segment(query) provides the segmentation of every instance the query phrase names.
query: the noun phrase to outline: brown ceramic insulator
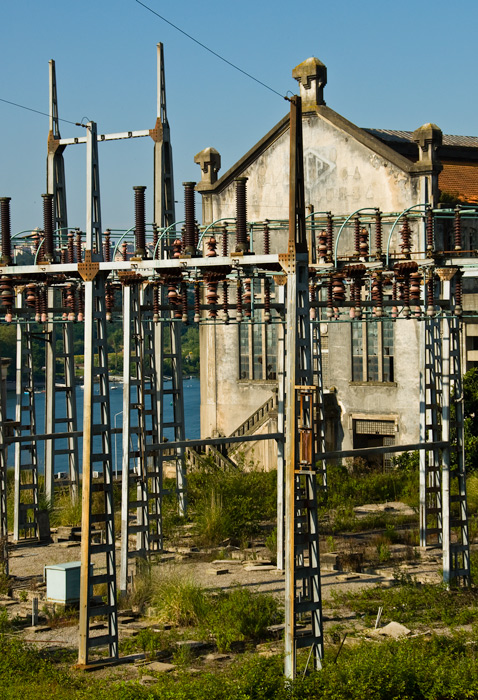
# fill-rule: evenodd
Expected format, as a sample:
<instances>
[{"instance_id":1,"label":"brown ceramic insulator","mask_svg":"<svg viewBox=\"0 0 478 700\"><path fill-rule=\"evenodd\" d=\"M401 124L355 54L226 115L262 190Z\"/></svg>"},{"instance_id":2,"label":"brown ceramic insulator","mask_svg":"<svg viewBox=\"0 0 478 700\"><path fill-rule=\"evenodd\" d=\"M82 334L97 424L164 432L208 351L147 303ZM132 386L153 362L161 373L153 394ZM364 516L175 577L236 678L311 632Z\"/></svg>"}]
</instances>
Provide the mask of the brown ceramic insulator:
<instances>
[{"instance_id":1,"label":"brown ceramic insulator","mask_svg":"<svg viewBox=\"0 0 478 700\"><path fill-rule=\"evenodd\" d=\"M431 273L427 281L426 293L427 299L427 305L430 306L434 307L434 280L433 273Z\"/></svg>"},{"instance_id":2,"label":"brown ceramic insulator","mask_svg":"<svg viewBox=\"0 0 478 700\"><path fill-rule=\"evenodd\" d=\"M228 312L229 308L228 295L228 283L225 279L222 284L222 304L224 320L226 324L229 322L229 316Z\"/></svg>"},{"instance_id":3,"label":"brown ceramic insulator","mask_svg":"<svg viewBox=\"0 0 478 700\"><path fill-rule=\"evenodd\" d=\"M271 319L271 312L270 303L271 299L270 292L270 281L266 278L264 281L264 319L266 323L270 323Z\"/></svg>"},{"instance_id":4,"label":"brown ceramic insulator","mask_svg":"<svg viewBox=\"0 0 478 700\"><path fill-rule=\"evenodd\" d=\"M344 279L342 274L335 274L332 279L332 295L333 303L338 306L342 305L345 301L345 288Z\"/></svg>"},{"instance_id":5,"label":"brown ceramic insulator","mask_svg":"<svg viewBox=\"0 0 478 700\"><path fill-rule=\"evenodd\" d=\"M181 257L182 244L182 240L178 238L177 238L173 241L172 248L172 258L177 259Z\"/></svg>"},{"instance_id":6,"label":"brown ceramic insulator","mask_svg":"<svg viewBox=\"0 0 478 700\"><path fill-rule=\"evenodd\" d=\"M62 316L62 320L67 320L67 317L68 318L66 309L67 307L67 292L66 288L62 287L60 291L61 299L61 305L63 309Z\"/></svg>"},{"instance_id":7,"label":"brown ceramic insulator","mask_svg":"<svg viewBox=\"0 0 478 700\"><path fill-rule=\"evenodd\" d=\"M68 284L66 288L66 305L69 310L69 320L74 320L76 308L75 289L73 284Z\"/></svg>"},{"instance_id":8,"label":"brown ceramic insulator","mask_svg":"<svg viewBox=\"0 0 478 700\"><path fill-rule=\"evenodd\" d=\"M82 285L79 287L78 294L78 313L77 320L81 322L84 320L84 288Z\"/></svg>"},{"instance_id":9,"label":"brown ceramic insulator","mask_svg":"<svg viewBox=\"0 0 478 700\"><path fill-rule=\"evenodd\" d=\"M1 257L3 264L8 265L12 262L11 252L11 231L10 208L11 197L0 197L0 212L1 234Z\"/></svg>"},{"instance_id":10,"label":"brown ceramic insulator","mask_svg":"<svg viewBox=\"0 0 478 700\"><path fill-rule=\"evenodd\" d=\"M403 217L403 221L402 226L400 230L400 236L401 240L400 247L403 254L408 257L410 256L411 246L411 231L407 217Z\"/></svg>"},{"instance_id":11,"label":"brown ceramic insulator","mask_svg":"<svg viewBox=\"0 0 478 700\"><path fill-rule=\"evenodd\" d=\"M82 260L82 233L79 229L76 232L76 254L77 262L81 262Z\"/></svg>"},{"instance_id":12,"label":"brown ceramic insulator","mask_svg":"<svg viewBox=\"0 0 478 700\"><path fill-rule=\"evenodd\" d=\"M410 274L409 278L410 282L410 299L412 302L419 303L421 294L421 283L422 277L421 273L417 271Z\"/></svg>"},{"instance_id":13,"label":"brown ceramic insulator","mask_svg":"<svg viewBox=\"0 0 478 700\"><path fill-rule=\"evenodd\" d=\"M111 320L111 313L114 307L114 295L111 283L107 282L105 286L105 296L106 316L107 320Z\"/></svg>"},{"instance_id":14,"label":"brown ceramic insulator","mask_svg":"<svg viewBox=\"0 0 478 700\"><path fill-rule=\"evenodd\" d=\"M74 236L73 232L69 231L67 235L67 260L69 264L73 264L75 262L74 253Z\"/></svg>"},{"instance_id":15,"label":"brown ceramic insulator","mask_svg":"<svg viewBox=\"0 0 478 700\"><path fill-rule=\"evenodd\" d=\"M434 219L431 207L428 206L426 216L426 240L427 252L429 253L434 250Z\"/></svg>"},{"instance_id":16,"label":"brown ceramic insulator","mask_svg":"<svg viewBox=\"0 0 478 700\"><path fill-rule=\"evenodd\" d=\"M330 213L327 216L327 256L332 256L333 246L333 219Z\"/></svg>"},{"instance_id":17,"label":"brown ceramic insulator","mask_svg":"<svg viewBox=\"0 0 478 700\"><path fill-rule=\"evenodd\" d=\"M8 278L4 277L0 281L0 293L1 303L7 313L10 313L14 302L14 295L13 284Z\"/></svg>"},{"instance_id":18,"label":"brown ceramic insulator","mask_svg":"<svg viewBox=\"0 0 478 700\"><path fill-rule=\"evenodd\" d=\"M153 288L152 308L153 312L153 322L159 322L160 302L160 288L156 283Z\"/></svg>"},{"instance_id":19,"label":"brown ceramic insulator","mask_svg":"<svg viewBox=\"0 0 478 700\"><path fill-rule=\"evenodd\" d=\"M459 207L456 206L454 216L454 250L459 252L462 248L461 225L461 211Z\"/></svg>"},{"instance_id":20,"label":"brown ceramic insulator","mask_svg":"<svg viewBox=\"0 0 478 700\"><path fill-rule=\"evenodd\" d=\"M197 249L197 247L199 242L199 238L200 234L199 225L197 221L195 221L194 234L194 246L196 251Z\"/></svg>"},{"instance_id":21,"label":"brown ceramic insulator","mask_svg":"<svg viewBox=\"0 0 478 700\"><path fill-rule=\"evenodd\" d=\"M40 295L41 293L40 288L37 287L36 291L35 304L35 321L39 323L41 319L41 302Z\"/></svg>"},{"instance_id":22,"label":"brown ceramic insulator","mask_svg":"<svg viewBox=\"0 0 478 700\"><path fill-rule=\"evenodd\" d=\"M43 223L44 233L43 254L44 260L48 261L52 261L54 258L53 224L53 194L42 194L43 202Z\"/></svg>"},{"instance_id":23,"label":"brown ceramic insulator","mask_svg":"<svg viewBox=\"0 0 478 700\"><path fill-rule=\"evenodd\" d=\"M206 257L216 257L217 255L216 249L217 245L217 242L214 236L212 236L206 240Z\"/></svg>"},{"instance_id":24,"label":"brown ceramic insulator","mask_svg":"<svg viewBox=\"0 0 478 700\"><path fill-rule=\"evenodd\" d=\"M325 261L327 257L328 244L327 243L327 230L321 230L318 234L318 242L317 251L319 259Z\"/></svg>"},{"instance_id":25,"label":"brown ceramic insulator","mask_svg":"<svg viewBox=\"0 0 478 700\"><path fill-rule=\"evenodd\" d=\"M455 275L455 309L454 311L455 315L462 315L462 276L461 271L457 271Z\"/></svg>"},{"instance_id":26,"label":"brown ceramic insulator","mask_svg":"<svg viewBox=\"0 0 478 700\"><path fill-rule=\"evenodd\" d=\"M382 221L381 212L377 209L375 216L375 239L376 257L380 257L382 253Z\"/></svg>"},{"instance_id":27,"label":"brown ceramic insulator","mask_svg":"<svg viewBox=\"0 0 478 700\"><path fill-rule=\"evenodd\" d=\"M186 255L195 255L195 193L194 189L196 182L183 182L184 190L185 218L185 225L183 235L183 249Z\"/></svg>"},{"instance_id":28,"label":"brown ceramic insulator","mask_svg":"<svg viewBox=\"0 0 478 700\"><path fill-rule=\"evenodd\" d=\"M392 285L392 300L395 301L397 300L397 290L398 292L397 285L397 280L394 278Z\"/></svg>"},{"instance_id":29,"label":"brown ceramic insulator","mask_svg":"<svg viewBox=\"0 0 478 700\"><path fill-rule=\"evenodd\" d=\"M360 256L360 234L361 230L360 223L360 219L357 215L354 219L354 240L355 254L356 256Z\"/></svg>"},{"instance_id":30,"label":"brown ceramic insulator","mask_svg":"<svg viewBox=\"0 0 478 700\"><path fill-rule=\"evenodd\" d=\"M266 219L264 222L263 232L264 240L264 254L269 256L270 252L270 234L269 221Z\"/></svg>"},{"instance_id":31,"label":"brown ceramic insulator","mask_svg":"<svg viewBox=\"0 0 478 700\"><path fill-rule=\"evenodd\" d=\"M67 262L67 250L63 248L60 251L60 260L62 264L66 264Z\"/></svg>"},{"instance_id":32,"label":"brown ceramic insulator","mask_svg":"<svg viewBox=\"0 0 478 700\"><path fill-rule=\"evenodd\" d=\"M408 275L406 275L403 280L401 289L404 306L409 307L410 303L410 279Z\"/></svg>"},{"instance_id":33,"label":"brown ceramic insulator","mask_svg":"<svg viewBox=\"0 0 478 700\"><path fill-rule=\"evenodd\" d=\"M182 317L182 322L188 325L188 301L187 286L185 282L181 282L181 295Z\"/></svg>"},{"instance_id":34,"label":"brown ceramic insulator","mask_svg":"<svg viewBox=\"0 0 478 700\"><path fill-rule=\"evenodd\" d=\"M200 286L198 282L194 282L194 322L199 324L200 318Z\"/></svg>"},{"instance_id":35,"label":"brown ceramic insulator","mask_svg":"<svg viewBox=\"0 0 478 700\"><path fill-rule=\"evenodd\" d=\"M104 234L104 240L103 249L104 261L107 262L111 262L111 233L109 229L107 229Z\"/></svg>"},{"instance_id":36,"label":"brown ceramic insulator","mask_svg":"<svg viewBox=\"0 0 478 700\"><path fill-rule=\"evenodd\" d=\"M368 256L369 250L369 236L367 228L362 227L360 231L360 241L359 245L360 251L360 257L365 258Z\"/></svg>"},{"instance_id":37,"label":"brown ceramic insulator","mask_svg":"<svg viewBox=\"0 0 478 700\"><path fill-rule=\"evenodd\" d=\"M235 179L236 185L236 252L248 252L247 227L247 214L246 189L247 177L240 177Z\"/></svg>"},{"instance_id":38,"label":"brown ceramic insulator","mask_svg":"<svg viewBox=\"0 0 478 700\"><path fill-rule=\"evenodd\" d=\"M46 324L48 318L47 311L48 313L47 298L47 289L45 285L39 289L40 295L39 293L40 299L40 304L41 322Z\"/></svg>"},{"instance_id":39,"label":"brown ceramic insulator","mask_svg":"<svg viewBox=\"0 0 478 700\"><path fill-rule=\"evenodd\" d=\"M185 228L184 224L181 228L181 254L183 254L185 250Z\"/></svg>"},{"instance_id":40,"label":"brown ceramic insulator","mask_svg":"<svg viewBox=\"0 0 478 700\"><path fill-rule=\"evenodd\" d=\"M218 300L218 296L217 291L218 283L208 278L206 286L206 303L212 307L216 305ZM217 318L217 308L209 308L208 311L208 316L211 318Z\"/></svg>"},{"instance_id":41,"label":"brown ceramic insulator","mask_svg":"<svg viewBox=\"0 0 478 700\"><path fill-rule=\"evenodd\" d=\"M237 280L236 303L236 317L239 323L242 319L243 306L242 301L242 289L241 280L239 279Z\"/></svg>"},{"instance_id":42,"label":"brown ceramic insulator","mask_svg":"<svg viewBox=\"0 0 478 700\"><path fill-rule=\"evenodd\" d=\"M222 252L222 254L225 258L228 254L228 243L227 230L227 226L223 225L221 229Z\"/></svg>"},{"instance_id":43,"label":"brown ceramic insulator","mask_svg":"<svg viewBox=\"0 0 478 700\"><path fill-rule=\"evenodd\" d=\"M251 317L251 303L252 299L251 280L249 277L244 280L244 290L243 299L244 309L244 313L246 317Z\"/></svg>"},{"instance_id":44,"label":"brown ceramic insulator","mask_svg":"<svg viewBox=\"0 0 478 700\"><path fill-rule=\"evenodd\" d=\"M30 308L35 308L36 302L36 287L35 283L30 283L26 285L25 292L25 297L26 305Z\"/></svg>"},{"instance_id":45,"label":"brown ceramic insulator","mask_svg":"<svg viewBox=\"0 0 478 700\"><path fill-rule=\"evenodd\" d=\"M372 279L371 290L371 296L373 304L378 307L383 308L383 298L382 277L380 272L375 272L377 273L373 273Z\"/></svg>"},{"instance_id":46,"label":"brown ceramic insulator","mask_svg":"<svg viewBox=\"0 0 478 700\"><path fill-rule=\"evenodd\" d=\"M146 258L146 236L145 213L145 194L146 186L133 186L134 193L135 205L135 242L136 248L135 253L135 257L142 258Z\"/></svg>"},{"instance_id":47,"label":"brown ceramic insulator","mask_svg":"<svg viewBox=\"0 0 478 700\"><path fill-rule=\"evenodd\" d=\"M158 244L159 240L159 236L158 227L156 223L153 223L153 237L152 242L154 254L155 259L159 259L159 257L160 253Z\"/></svg>"},{"instance_id":48,"label":"brown ceramic insulator","mask_svg":"<svg viewBox=\"0 0 478 700\"><path fill-rule=\"evenodd\" d=\"M121 252L122 260L125 261L127 260L127 243L125 242L123 242L121 246Z\"/></svg>"}]
</instances>

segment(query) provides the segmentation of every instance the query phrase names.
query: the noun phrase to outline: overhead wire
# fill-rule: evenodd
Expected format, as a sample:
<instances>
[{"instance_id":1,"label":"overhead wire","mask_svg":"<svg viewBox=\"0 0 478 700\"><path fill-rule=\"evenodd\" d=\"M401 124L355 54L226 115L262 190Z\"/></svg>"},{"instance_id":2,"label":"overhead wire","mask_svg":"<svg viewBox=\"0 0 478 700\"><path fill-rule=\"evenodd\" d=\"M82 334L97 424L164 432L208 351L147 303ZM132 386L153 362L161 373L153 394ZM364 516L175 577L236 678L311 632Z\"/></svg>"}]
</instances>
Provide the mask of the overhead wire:
<instances>
[{"instance_id":1,"label":"overhead wire","mask_svg":"<svg viewBox=\"0 0 478 700\"><path fill-rule=\"evenodd\" d=\"M282 98L287 100L290 99L280 93L276 90L257 78L222 56L169 20L144 3L139 0L134 0L140 5L165 22L172 27L222 61L233 68L267 89Z\"/></svg>"},{"instance_id":2,"label":"overhead wire","mask_svg":"<svg viewBox=\"0 0 478 700\"><path fill-rule=\"evenodd\" d=\"M0 101L35 113L45 116L50 117L49 114L39 110L11 101L7 100L3 98L0 98ZM60 121L74 125L79 126L85 127L87 126L78 122L73 122L73 121L58 117L58 121Z\"/></svg>"}]
</instances>

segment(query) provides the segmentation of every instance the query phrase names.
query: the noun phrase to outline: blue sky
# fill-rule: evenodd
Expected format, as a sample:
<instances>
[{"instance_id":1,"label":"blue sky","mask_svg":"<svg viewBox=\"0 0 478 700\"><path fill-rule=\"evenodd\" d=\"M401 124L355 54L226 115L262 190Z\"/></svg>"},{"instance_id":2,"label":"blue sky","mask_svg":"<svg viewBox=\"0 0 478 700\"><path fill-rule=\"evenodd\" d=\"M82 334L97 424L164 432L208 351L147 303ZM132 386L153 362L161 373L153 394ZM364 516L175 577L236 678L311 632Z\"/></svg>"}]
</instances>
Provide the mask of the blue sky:
<instances>
[{"instance_id":1,"label":"blue sky","mask_svg":"<svg viewBox=\"0 0 478 700\"><path fill-rule=\"evenodd\" d=\"M285 100L232 69L132 0L16 0L2 7L0 51L2 65L0 98L48 112L48 60L56 60L60 117L73 121L95 120L101 133L153 128L156 114L156 42L164 43L168 116L172 134L178 220L184 217L181 182L200 179L199 167L193 163L194 154L210 145L221 152L223 173L289 111ZM290 77L293 66L314 55L327 64L329 81L324 93L327 104L359 126L411 130L432 120L447 134L478 135L475 81L478 60L472 33L478 18L478 3L468 0L426 2L403 0L399 5L376 0L323 2L307 0L295 5L281 0L244 0L240 2L144 0L151 8L281 94L297 92L297 83ZM0 196L12 196L12 230L16 231L42 225L41 195L45 190L45 167L48 118L0 102ZM152 218L152 140L138 139L128 142L99 144L103 228L126 228L133 224L133 185L147 185L147 220ZM85 146L68 147L65 154L69 225L85 227ZM82 135L83 129L64 123L60 126L62 137Z\"/></svg>"}]
</instances>

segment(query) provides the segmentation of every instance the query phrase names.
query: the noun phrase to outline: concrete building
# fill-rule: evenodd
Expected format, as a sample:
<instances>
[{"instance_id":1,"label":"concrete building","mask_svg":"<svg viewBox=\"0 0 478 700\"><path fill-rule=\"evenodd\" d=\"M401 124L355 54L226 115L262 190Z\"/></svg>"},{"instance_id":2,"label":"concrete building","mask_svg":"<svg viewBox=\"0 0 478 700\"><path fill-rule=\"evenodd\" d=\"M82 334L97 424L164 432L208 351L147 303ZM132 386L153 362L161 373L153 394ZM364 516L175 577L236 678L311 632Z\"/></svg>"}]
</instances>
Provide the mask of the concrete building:
<instances>
[{"instance_id":1,"label":"concrete building","mask_svg":"<svg viewBox=\"0 0 478 700\"><path fill-rule=\"evenodd\" d=\"M435 124L425 124L413 133L359 128L327 106L323 97L327 79L327 67L316 58L309 58L291 72L299 84L302 101L306 204L318 212L349 214L363 208L378 208L383 212L399 212L419 204L437 205L441 196L478 202L478 138L445 136ZM324 358L326 399L330 421L328 436L329 448L346 448L417 442L418 428L420 323L415 318L395 323L390 318L368 326L363 322L329 323L324 315L320 328ZM200 332L201 358L201 436L229 435L275 393L278 324L264 324L260 311L244 324L202 326ZM220 178L221 156L214 148L207 148L194 156L201 169L201 180L196 188L201 193L203 225L235 215L236 179L247 178L247 221L271 221L270 252L285 252L287 229L276 222L288 219L289 123L288 114ZM273 445L258 444L252 457L260 463L273 465ZM469 364L478 359L475 331L471 329L465 345ZM424 233L418 224L412 228L414 251L424 251ZM336 254L354 249L351 233L344 231ZM470 250L478 247L477 229L468 225L465 244ZM273 411L256 423L260 431L275 430ZM468 280L468 303L476 305L474 280ZM255 279L251 297L261 299L262 282ZM391 240L391 252L399 250L398 230ZM438 234L444 241L450 233L445 225ZM255 234L254 246L260 245L260 232Z\"/></svg>"}]
</instances>

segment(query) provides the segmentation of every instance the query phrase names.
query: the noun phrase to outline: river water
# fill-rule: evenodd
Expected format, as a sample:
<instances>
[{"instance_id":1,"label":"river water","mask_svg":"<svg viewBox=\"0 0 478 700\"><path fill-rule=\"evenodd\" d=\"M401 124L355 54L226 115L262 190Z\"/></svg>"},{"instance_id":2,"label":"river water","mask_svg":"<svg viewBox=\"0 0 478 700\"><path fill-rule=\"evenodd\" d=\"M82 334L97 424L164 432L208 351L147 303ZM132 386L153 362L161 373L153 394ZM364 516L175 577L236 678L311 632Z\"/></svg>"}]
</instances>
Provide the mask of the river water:
<instances>
[{"instance_id":1,"label":"river water","mask_svg":"<svg viewBox=\"0 0 478 700\"><path fill-rule=\"evenodd\" d=\"M191 439L200 437L200 383L198 378L184 378L185 437ZM111 427L122 427L123 393L123 387L121 383L110 382L110 391ZM36 433L40 434L44 433L45 417L45 393L37 390L35 397ZM112 438L113 464L114 471L121 471L121 434L114 434ZM83 430L83 390L77 385L78 430ZM16 401L14 392L7 392L7 419L15 419L15 405ZM55 472L68 471L67 456L61 455L56 458ZM166 395L166 402L164 408L164 419L167 423L172 420L172 406L170 395ZM44 462L44 441L38 441L38 454L39 470L43 474ZM14 451L11 447L8 452L8 466L13 466ZM172 429L165 431L165 437L170 440L174 437ZM171 382L165 382L165 389L171 388ZM81 438L79 444L80 463L81 461ZM64 426L60 426L58 430L65 431ZM62 414L64 410L62 406Z\"/></svg>"}]
</instances>

